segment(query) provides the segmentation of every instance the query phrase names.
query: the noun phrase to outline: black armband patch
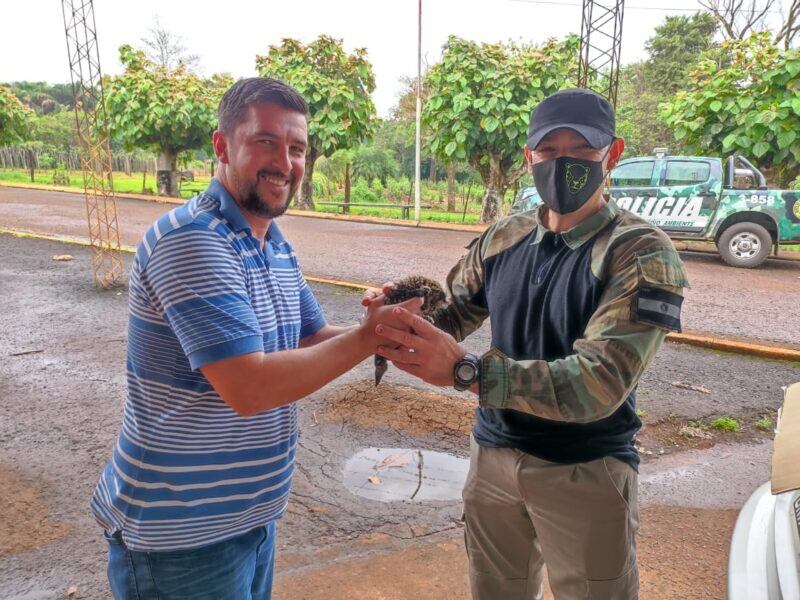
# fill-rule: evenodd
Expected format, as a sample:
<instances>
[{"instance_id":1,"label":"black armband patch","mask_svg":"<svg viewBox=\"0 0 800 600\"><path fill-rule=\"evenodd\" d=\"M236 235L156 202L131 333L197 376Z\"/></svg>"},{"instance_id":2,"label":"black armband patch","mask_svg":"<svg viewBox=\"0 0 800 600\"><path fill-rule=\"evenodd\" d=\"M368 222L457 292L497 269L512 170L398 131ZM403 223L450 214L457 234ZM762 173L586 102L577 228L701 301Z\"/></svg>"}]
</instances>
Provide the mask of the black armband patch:
<instances>
[{"instance_id":1,"label":"black armband patch","mask_svg":"<svg viewBox=\"0 0 800 600\"><path fill-rule=\"evenodd\" d=\"M646 323L677 332L681 332L681 308L683 299L681 295L658 288L647 286L641 286L638 291L634 305L634 320L642 323Z\"/></svg>"}]
</instances>

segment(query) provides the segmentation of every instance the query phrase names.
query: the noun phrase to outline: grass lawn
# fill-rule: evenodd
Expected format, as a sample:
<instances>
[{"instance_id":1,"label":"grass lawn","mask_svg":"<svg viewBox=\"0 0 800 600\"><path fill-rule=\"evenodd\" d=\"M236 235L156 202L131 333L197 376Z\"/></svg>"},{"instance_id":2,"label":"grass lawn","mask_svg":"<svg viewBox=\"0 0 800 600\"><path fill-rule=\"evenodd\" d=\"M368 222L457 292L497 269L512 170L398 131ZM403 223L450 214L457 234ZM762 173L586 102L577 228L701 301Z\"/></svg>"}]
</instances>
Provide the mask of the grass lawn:
<instances>
[{"instance_id":1,"label":"grass lawn","mask_svg":"<svg viewBox=\"0 0 800 600\"><path fill-rule=\"evenodd\" d=\"M480 202L470 202L467 213L463 219L461 210L451 213L444 210L430 209L421 211L421 220L435 222L476 224L479 220ZM114 172L113 181L115 192L143 194L142 173L133 173L129 176L121 172ZM401 220L401 208L365 207L352 207L349 214ZM28 171L20 170L0 169L0 182L30 183L30 175ZM180 194L182 198L189 198L206 187L210 179L206 178L198 178L194 182L184 183ZM33 183L45 185L53 185L53 170L36 170ZM83 174L78 171L69 171L69 187L83 189ZM148 174L145 181L145 194L156 194L156 180L152 174ZM337 207L327 206L317 206L315 211L325 213L338 213ZM463 209L463 200L456 203ZM326 198L315 198L320 201L326 201ZM354 197L353 202L359 202ZM377 203L386 203L383 200Z\"/></svg>"},{"instance_id":2,"label":"grass lawn","mask_svg":"<svg viewBox=\"0 0 800 600\"><path fill-rule=\"evenodd\" d=\"M151 194L156 195L156 181L154 175L148 174L144 181L145 185L143 189L143 173L133 173L129 176L122 172L114 172L113 177L114 190L123 193ZM0 181L23 183L30 183L30 172L23 170L0 169ZM34 183L38 184L53 185L53 170L36 170L34 176ZM83 174L79 171L68 171L69 181L68 187L73 187L79 189L83 189ZM196 190L200 183L204 188L209 179L195 181L193 184L189 184L192 190ZM184 190L180 197L189 198L197 192Z\"/></svg>"},{"instance_id":3,"label":"grass lawn","mask_svg":"<svg viewBox=\"0 0 800 600\"><path fill-rule=\"evenodd\" d=\"M434 222L476 224L479 222L480 214L477 212L467 212L463 220L461 212L452 213L441 210L427 209L429 210L421 209L420 214L421 220ZM367 216L390 219L402 220L402 212L400 208L366 207L350 207L349 215ZM316 205L316 212L337 214L340 212L338 207L326 206L322 206Z\"/></svg>"}]
</instances>

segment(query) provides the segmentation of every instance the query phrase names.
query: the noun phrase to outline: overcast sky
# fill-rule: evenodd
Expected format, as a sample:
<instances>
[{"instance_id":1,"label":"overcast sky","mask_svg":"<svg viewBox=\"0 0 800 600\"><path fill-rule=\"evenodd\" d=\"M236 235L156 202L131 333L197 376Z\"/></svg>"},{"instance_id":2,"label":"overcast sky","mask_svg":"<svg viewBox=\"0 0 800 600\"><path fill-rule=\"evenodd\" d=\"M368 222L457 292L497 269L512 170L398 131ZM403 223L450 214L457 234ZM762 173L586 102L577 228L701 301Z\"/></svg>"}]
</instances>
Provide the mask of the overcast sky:
<instances>
[{"instance_id":1,"label":"overcast sky","mask_svg":"<svg viewBox=\"0 0 800 600\"><path fill-rule=\"evenodd\" d=\"M264 54L269 46L288 36L308 43L321 33L344 39L345 48L366 47L376 75L374 99L380 115L386 116L400 93L399 77L416 74L417 20L417 0L291 0L283 2L272 0L225 0L218 2L175 0L94 0L102 70L107 74L119 74L118 47L126 42L137 47L157 15L163 27L181 36L189 52L199 55L203 74L226 71L237 77L255 75L255 54ZM551 36L562 37L569 33L580 33L581 17L580 0L423 0L423 56L431 65L439 59L442 46L449 34L486 42L513 40L538 43ZM53 83L70 81L60 0L2 0L3 25L0 36L0 81L41 80ZM668 14L690 14L698 8L697 0L627 0L623 28L622 63L628 63L645 57L644 43Z\"/></svg>"}]
</instances>

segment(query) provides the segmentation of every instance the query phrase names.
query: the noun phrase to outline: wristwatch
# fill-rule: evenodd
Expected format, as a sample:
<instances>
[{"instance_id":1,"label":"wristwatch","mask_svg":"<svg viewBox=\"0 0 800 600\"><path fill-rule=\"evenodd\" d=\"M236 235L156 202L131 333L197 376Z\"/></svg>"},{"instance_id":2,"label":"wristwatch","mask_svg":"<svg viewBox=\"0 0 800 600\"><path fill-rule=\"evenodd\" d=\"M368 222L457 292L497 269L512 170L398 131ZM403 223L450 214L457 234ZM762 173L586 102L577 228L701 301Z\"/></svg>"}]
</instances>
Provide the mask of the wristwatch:
<instances>
[{"instance_id":1,"label":"wristwatch","mask_svg":"<svg viewBox=\"0 0 800 600\"><path fill-rule=\"evenodd\" d=\"M464 391L470 388L472 384L479 380L480 376L480 368L481 362L480 358L473 354L468 353L454 365L454 388L459 391Z\"/></svg>"}]
</instances>

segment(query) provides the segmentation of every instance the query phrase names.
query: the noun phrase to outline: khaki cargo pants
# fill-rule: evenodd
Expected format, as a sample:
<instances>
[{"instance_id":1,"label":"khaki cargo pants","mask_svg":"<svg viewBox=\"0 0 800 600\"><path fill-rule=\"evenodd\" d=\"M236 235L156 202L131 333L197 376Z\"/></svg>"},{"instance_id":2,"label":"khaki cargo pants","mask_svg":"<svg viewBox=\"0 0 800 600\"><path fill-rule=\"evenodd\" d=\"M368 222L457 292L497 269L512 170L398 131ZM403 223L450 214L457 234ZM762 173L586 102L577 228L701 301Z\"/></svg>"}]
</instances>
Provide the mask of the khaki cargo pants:
<instances>
[{"instance_id":1,"label":"khaki cargo pants","mask_svg":"<svg viewBox=\"0 0 800 600\"><path fill-rule=\"evenodd\" d=\"M463 491L466 547L469 559L471 589L474 600L537 600L542 598L543 568L546 564L549 583L556 600L632 600L638 598L638 576L635 535L638 528L637 473L629 465L611 457L584 463L564 465L542 460L518 450L480 447L472 438L470 470Z\"/></svg>"}]
</instances>

